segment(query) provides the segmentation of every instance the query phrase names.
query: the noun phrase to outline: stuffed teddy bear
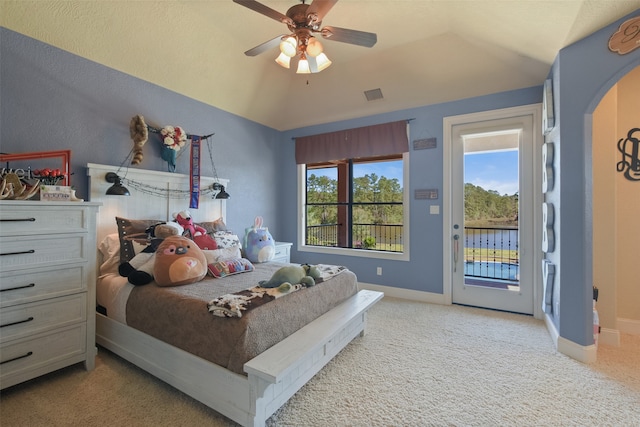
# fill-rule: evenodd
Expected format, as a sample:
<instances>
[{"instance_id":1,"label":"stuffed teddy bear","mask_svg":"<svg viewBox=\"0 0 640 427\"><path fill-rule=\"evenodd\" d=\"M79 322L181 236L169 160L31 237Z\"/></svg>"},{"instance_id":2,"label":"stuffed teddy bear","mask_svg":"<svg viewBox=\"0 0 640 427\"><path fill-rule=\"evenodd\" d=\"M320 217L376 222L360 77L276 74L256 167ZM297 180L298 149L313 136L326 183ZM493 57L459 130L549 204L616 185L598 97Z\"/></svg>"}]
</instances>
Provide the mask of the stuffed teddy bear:
<instances>
[{"instance_id":1,"label":"stuffed teddy bear","mask_svg":"<svg viewBox=\"0 0 640 427\"><path fill-rule=\"evenodd\" d=\"M262 227L262 217L258 216L255 220L254 226L246 229L245 232L245 256L252 262L260 263L270 261L275 256L275 242L268 230L268 227Z\"/></svg>"},{"instance_id":2,"label":"stuffed teddy bear","mask_svg":"<svg viewBox=\"0 0 640 427\"><path fill-rule=\"evenodd\" d=\"M264 288L277 288L284 284L292 284L290 285L302 284L308 287L314 286L317 280L321 278L321 275L318 269L314 266L304 264L299 266L295 265L286 266L279 269L275 272L270 280L266 281L264 280L259 282L259 285Z\"/></svg>"},{"instance_id":3,"label":"stuffed teddy bear","mask_svg":"<svg viewBox=\"0 0 640 427\"><path fill-rule=\"evenodd\" d=\"M162 241L158 247L156 252L153 273L156 284L163 287L183 285L197 282L203 279L207 273L207 260L203 251L191 240L182 236L170 236Z\"/></svg>"},{"instance_id":4,"label":"stuffed teddy bear","mask_svg":"<svg viewBox=\"0 0 640 427\"><path fill-rule=\"evenodd\" d=\"M172 236L181 236L184 230L178 223L171 222L169 223L159 223L150 227L145 230L150 241L149 245L128 262L120 264L119 269L119 274L124 277L127 277L130 283L136 286L145 285L153 281L153 271L155 260L155 253L160 243L166 238Z\"/></svg>"},{"instance_id":5,"label":"stuffed teddy bear","mask_svg":"<svg viewBox=\"0 0 640 427\"><path fill-rule=\"evenodd\" d=\"M186 210L173 214L174 220L184 228L185 232L188 232L185 237L193 238L198 235L207 235L206 229L194 223L191 215L189 211Z\"/></svg>"}]
</instances>

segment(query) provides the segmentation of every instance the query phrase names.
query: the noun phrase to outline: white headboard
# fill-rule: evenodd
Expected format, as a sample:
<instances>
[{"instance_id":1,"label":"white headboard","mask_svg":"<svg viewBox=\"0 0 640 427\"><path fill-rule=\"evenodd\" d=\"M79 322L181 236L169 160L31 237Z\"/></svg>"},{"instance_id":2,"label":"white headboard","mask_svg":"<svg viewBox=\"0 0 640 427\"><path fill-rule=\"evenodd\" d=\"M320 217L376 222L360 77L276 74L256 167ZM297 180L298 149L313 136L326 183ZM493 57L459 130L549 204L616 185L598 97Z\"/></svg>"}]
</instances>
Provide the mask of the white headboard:
<instances>
[{"instance_id":1,"label":"white headboard","mask_svg":"<svg viewBox=\"0 0 640 427\"><path fill-rule=\"evenodd\" d=\"M102 206L99 210L97 225L97 242L100 243L106 235L117 232L115 216L132 219L158 219L168 221L173 220L172 213L189 210L195 222L214 221L222 216L226 222L226 200L212 198L212 194L200 195L198 209L189 208L189 196L190 180L188 175L166 172L129 168L123 168L118 172L118 166L89 163L87 167L87 174L89 178L89 197L91 202L101 202ZM123 180L123 184L130 192L131 196L124 196L106 195L106 190L114 184L106 181L105 175L109 172L116 172ZM176 190L184 192L182 197L178 194L169 197L160 195L161 191L152 191L152 195L127 180L129 180L159 189ZM226 187L229 180L209 177L200 177L200 188L204 190L211 187L216 182Z\"/></svg>"}]
</instances>

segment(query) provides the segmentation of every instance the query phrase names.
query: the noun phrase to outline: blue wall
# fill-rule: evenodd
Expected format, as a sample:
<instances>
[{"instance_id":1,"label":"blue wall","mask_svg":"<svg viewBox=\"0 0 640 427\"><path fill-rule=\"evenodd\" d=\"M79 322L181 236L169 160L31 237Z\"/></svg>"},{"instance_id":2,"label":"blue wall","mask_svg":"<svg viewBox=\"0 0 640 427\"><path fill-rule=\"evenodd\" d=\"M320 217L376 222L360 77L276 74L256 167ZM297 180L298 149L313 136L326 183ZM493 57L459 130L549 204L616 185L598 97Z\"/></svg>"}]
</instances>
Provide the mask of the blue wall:
<instances>
[{"instance_id":1,"label":"blue wall","mask_svg":"<svg viewBox=\"0 0 640 427\"><path fill-rule=\"evenodd\" d=\"M214 133L215 158L218 175L231 180L229 187L232 198L227 202L228 224L239 231L252 224L255 216L262 215L277 240L297 241L296 172L293 137L410 118L410 140L436 136L439 147L410 153L410 191L419 188L442 188L443 117L541 102L541 88L537 87L476 98L282 132L255 123L0 27L0 151L16 152L72 149L73 183L80 197L86 197L85 164L90 162L120 165L131 148L127 125L134 114L142 114L150 125L182 125L190 134ZM554 131L559 147L559 183L555 197L560 208L559 249L552 260L559 266L560 309L556 314L560 335L581 345L591 345L591 308L590 176L590 114L599 99L617 79L639 61L640 49L623 57L607 51L606 44L609 36L623 20L561 51L551 71L554 81L557 122L563 121ZM294 250L294 261L348 265L365 282L442 294L442 217L428 214L429 202L412 200L410 209L411 261L405 262L301 253ZM145 147L145 159L140 166L145 169L166 170L166 165L159 157L159 143L150 140ZM177 172L188 172L187 155L179 160ZM213 174L206 159L202 166L204 175ZM375 276L375 266L384 267L385 276Z\"/></svg>"},{"instance_id":2,"label":"blue wall","mask_svg":"<svg viewBox=\"0 0 640 427\"><path fill-rule=\"evenodd\" d=\"M592 114L602 98L621 77L640 64L640 48L623 56L608 50L608 40L623 21L638 15L639 10L559 52L550 74L554 81L554 99L558 125L548 138L558 146L558 158L559 183L552 196L557 212L556 231L559 235L559 250L548 257L560 268L557 274L559 290L559 313L555 313L554 320L562 337L582 345L590 345L593 341L591 318L592 314L592 288L593 284L592 253L592 148L591 140L592 128ZM640 111L638 111L638 126L640 126Z\"/></svg>"},{"instance_id":3,"label":"blue wall","mask_svg":"<svg viewBox=\"0 0 640 427\"><path fill-rule=\"evenodd\" d=\"M415 189L428 188L437 188L442 195L443 177L443 117L538 103L542 101L542 87L525 89L479 97L453 102L410 109L386 114L298 129L286 132L283 142L287 147L282 169L281 184L285 197L281 197L280 205L284 207L281 212L281 220L287 225L283 239L296 242L297 207L295 195L297 190L294 142L291 138L387 122L410 119L410 141L431 137L437 137L437 149L410 151L410 171L409 194L413 195ZM345 264L358 275L359 280L363 282L441 294L443 290L443 249L442 215L429 215L429 205L442 204L442 198L436 201L414 200L411 196L410 209L410 261L397 261L300 252L293 248L291 257L298 262ZM382 276L376 276L376 266L381 266L384 272Z\"/></svg>"},{"instance_id":4,"label":"blue wall","mask_svg":"<svg viewBox=\"0 0 640 427\"><path fill-rule=\"evenodd\" d=\"M86 163L98 163L120 165L133 147L128 128L131 117L140 113L152 126L180 125L190 134L203 135L215 132L213 140L215 166L219 177L230 179L228 191L232 197L227 203L228 225L238 232L253 224L255 216L262 215L274 234L278 234L276 217L279 210L275 200L275 188L268 184L278 179L278 150L281 133L247 120L43 43L0 27L0 104L0 152L11 153L72 149L72 184L81 198L87 198ZM144 147L145 158L139 168L166 171L167 165L159 156L161 143L153 133ZM176 172L189 173L189 156L186 150L179 159ZM203 150L202 175L209 176L213 173L207 150Z\"/></svg>"}]
</instances>

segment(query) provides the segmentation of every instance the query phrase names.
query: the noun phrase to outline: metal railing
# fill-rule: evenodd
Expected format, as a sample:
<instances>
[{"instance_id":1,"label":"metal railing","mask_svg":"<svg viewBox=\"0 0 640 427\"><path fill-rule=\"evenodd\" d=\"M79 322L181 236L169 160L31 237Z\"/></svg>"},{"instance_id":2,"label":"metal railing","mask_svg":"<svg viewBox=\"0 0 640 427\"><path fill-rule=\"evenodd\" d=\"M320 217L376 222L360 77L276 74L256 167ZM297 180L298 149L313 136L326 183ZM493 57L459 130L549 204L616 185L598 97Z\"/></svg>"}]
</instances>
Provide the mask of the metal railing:
<instances>
[{"instance_id":1,"label":"metal railing","mask_svg":"<svg viewBox=\"0 0 640 427\"><path fill-rule=\"evenodd\" d=\"M519 235L517 227L490 228L476 227L465 227L464 253L465 269L465 276L492 279L515 281L519 281Z\"/></svg>"},{"instance_id":2,"label":"metal railing","mask_svg":"<svg viewBox=\"0 0 640 427\"><path fill-rule=\"evenodd\" d=\"M501 228L465 227L464 250L465 276L471 277L512 281L519 281L519 252L518 227ZM351 242L343 247L380 251L397 252L403 252L403 225L391 224L353 224ZM339 247L339 224L334 224L306 226L306 245L330 247Z\"/></svg>"},{"instance_id":3,"label":"metal railing","mask_svg":"<svg viewBox=\"0 0 640 427\"><path fill-rule=\"evenodd\" d=\"M395 224L354 224L352 228L351 241L342 247L364 249L379 251L396 252L403 252L403 225ZM323 224L325 225L306 226L306 245L329 247L339 247L339 224Z\"/></svg>"}]
</instances>

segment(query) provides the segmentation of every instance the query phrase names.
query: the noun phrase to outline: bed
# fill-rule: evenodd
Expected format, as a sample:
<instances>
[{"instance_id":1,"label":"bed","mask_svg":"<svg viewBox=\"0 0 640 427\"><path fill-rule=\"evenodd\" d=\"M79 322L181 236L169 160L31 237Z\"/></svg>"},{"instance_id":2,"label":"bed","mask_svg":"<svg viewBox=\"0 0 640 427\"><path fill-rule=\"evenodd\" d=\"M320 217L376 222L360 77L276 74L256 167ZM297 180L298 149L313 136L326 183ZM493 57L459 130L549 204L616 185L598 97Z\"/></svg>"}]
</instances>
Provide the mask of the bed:
<instances>
[{"instance_id":1,"label":"bed","mask_svg":"<svg viewBox=\"0 0 640 427\"><path fill-rule=\"evenodd\" d=\"M214 297L236 295L262 279L267 279L282 265L275 263L254 263L253 270L219 279L208 278L195 284L161 289L154 284L136 287L127 284L125 278L104 274L98 280L97 291L99 311L96 315L96 343L104 347L243 426L263 426L266 420L352 340L365 332L367 311L383 297L383 293L357 289L357 277L347 269L326 266L325 274L317 285L274 299L235 318L217 316L207 309L206 301ZM90 201L102 203L97 223L97 240L103 248L117 231L115 218L156 219L169 220L173 212L184 210L188 200L166 196L166 191L189 189L189 176L179 174L128 168L124 182L132 196L105 196L110 184L105 179L106 174L118 170L116 166L88 164L87 171L90 181ZM226 217L226 201L202 193L199 209L190 209L196 224ZM220 329L233 345L215 355L206 349L221 345L219 338L204 339L208 334L182 333L165 319L188 318L189 331L211 328ZM142 303L157 299L163 305L163 325L152 324L153 311L140 315L141 309L134 308L134 301ZM227 180L201 177L200 187L204 190L214 182L227 186ZM313 308L303 310L306 316L295 314L291 307L300 305L313 301ZM187 315L188 307L198 307L197 316ZM98 265L106 264L102 249L99 253ZM175 298L183 302L174 305ZM159 190L148 191L152 187Z\"/></svg>"}]
</instances>

